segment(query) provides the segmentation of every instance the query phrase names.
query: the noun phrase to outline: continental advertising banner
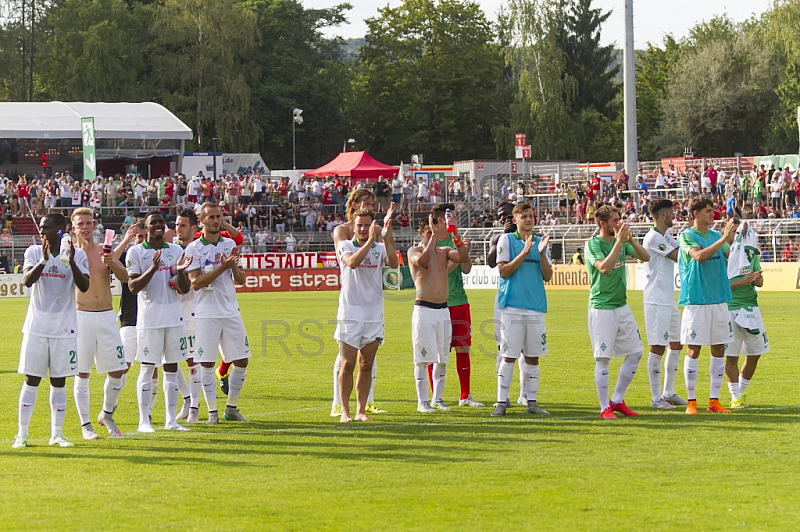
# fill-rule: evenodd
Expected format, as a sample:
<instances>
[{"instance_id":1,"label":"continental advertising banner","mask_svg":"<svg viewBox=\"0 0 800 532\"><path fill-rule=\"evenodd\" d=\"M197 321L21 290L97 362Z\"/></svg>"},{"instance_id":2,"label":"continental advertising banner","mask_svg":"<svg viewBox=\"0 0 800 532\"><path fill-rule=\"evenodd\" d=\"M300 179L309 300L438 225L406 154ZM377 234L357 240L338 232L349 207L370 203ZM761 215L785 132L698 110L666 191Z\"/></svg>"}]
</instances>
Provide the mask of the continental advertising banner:
<instances>
[{"instance_id":1,"label":"continental advertising banner","mask_svg":"<svg viewBox=\"0 0 800 532\"><path fill-rule=\"evenodd\" d=\"M551 281L545 284L546 288L565 290L589 290L589 278L585 266L565 265L553 265L553 275ZM497 268L491 268L482 264L481 266L473 266L469 274L462 274L462 278L465 289L498 289L500 276Z\"/></svg>"}]
</instances>

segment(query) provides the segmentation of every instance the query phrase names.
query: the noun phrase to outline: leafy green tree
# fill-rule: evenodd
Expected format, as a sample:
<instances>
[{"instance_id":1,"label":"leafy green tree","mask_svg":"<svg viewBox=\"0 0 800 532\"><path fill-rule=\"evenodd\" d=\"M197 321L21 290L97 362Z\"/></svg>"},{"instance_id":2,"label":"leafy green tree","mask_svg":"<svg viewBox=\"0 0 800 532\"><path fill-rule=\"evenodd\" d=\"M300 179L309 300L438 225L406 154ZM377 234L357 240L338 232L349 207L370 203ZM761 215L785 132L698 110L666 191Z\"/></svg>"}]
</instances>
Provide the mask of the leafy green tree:
<instances>
[{"instance_id":1,"label":"leafy green tree","mask_svg":"<svg viewBox=\"0 0 800 532\"><path fill-rule=\"evenodd\" d=\"M465 157L495 157L492 127L501 122L501 113L506 111L499 107L498 89L503 83L503 61L492 27L476 2L471 0L406 0L396 8L379 8L379 16L368 20L367 44L362 47L356 78L356 91L350 106L352 119L359 136L367 138L367 146L377 157L389 160L407 160L412 153L423 153L427 161L449 161Z\"/></svg>"},{"instance_id":2,"label":"leafy green tree","mask_svg":"<svg viewBox=\"0 0 800 532\"><path fill-rule=\"evenodd\" d=\"M673 69L678 62L681 46L670 33L664 37L663 48L649 43L644 51L637 51L636 72L637 111L638 131L640 142L640 159L645 160L655 159L657 154L652 144L654 138L660 136L663 117L663 111L662 106L673 75Z\"/></svg>"}]
</instances>

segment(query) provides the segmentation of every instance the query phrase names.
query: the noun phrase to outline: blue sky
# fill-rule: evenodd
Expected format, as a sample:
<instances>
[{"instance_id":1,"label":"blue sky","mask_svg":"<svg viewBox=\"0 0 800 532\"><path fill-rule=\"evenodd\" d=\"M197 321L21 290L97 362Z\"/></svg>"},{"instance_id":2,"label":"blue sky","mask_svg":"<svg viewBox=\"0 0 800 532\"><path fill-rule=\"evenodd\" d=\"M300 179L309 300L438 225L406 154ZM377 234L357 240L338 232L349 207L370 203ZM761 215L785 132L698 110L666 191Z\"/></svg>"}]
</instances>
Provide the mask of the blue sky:
<instances>
[{"instance_id":1,"label":"blue sky","mask_svg":"<svg viewBox=\"0 0 800 532\"><path fill-rule=\"evenodd\" d=\"M666 0L634 0L635 29L634 34L637 48L642 48L649 42L660 44L665 34L672 33L679 38L687 35L689 29L698 22L709 19L716 15L727 12L730 17L738 21L747 20L753 13L759 14L767 10L772 4L772 0ZM389 5L393 7L401 4L402 0L346 0L354 6L348 16L350 23L345 26L329 29L324 32L329 35L339 35L345 38L362 37L367 30L363 20L377 15L377 8ZM603 28L602 39L603 44L617 43L620 47L624 41L624 0L595 0L592 6L607 11L613 9L613 13ZM505 0L478 0L490 20L496 20L496 13ZM341 1L321 0L301 0L305 8L317 8L337 5Z\"/></svg>"}]
</instances>

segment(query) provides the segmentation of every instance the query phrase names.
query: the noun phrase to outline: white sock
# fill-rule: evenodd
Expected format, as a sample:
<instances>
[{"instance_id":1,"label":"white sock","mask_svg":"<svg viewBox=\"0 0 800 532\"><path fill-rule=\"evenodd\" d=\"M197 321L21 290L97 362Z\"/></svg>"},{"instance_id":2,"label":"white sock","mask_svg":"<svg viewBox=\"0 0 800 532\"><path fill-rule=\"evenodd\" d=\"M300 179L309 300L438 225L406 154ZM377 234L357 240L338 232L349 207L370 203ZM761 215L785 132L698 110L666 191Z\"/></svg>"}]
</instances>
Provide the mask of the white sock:
<instances>
[{"instance_id":1,"label":"white sock","mask_svg":"<svg viewBox=\"0 0 800 532\"><path fill-rule=\"evenodd\" d=\"M684 357L684 374L687 392L687 400L696 400L696 387L697 379L698 359L693 359L687 355Z\"/></svg>"},{"instance_id":2,"label":"white sock","mask_svg":"<svg viewBox=\"0 0 800 532\"><path fill-rule=\"evenodd\" d=\"M647 364L647 368L651 392L651 399L653 402L658 401L661 397L661 363L662 355L657 355L656 353L650 352L648 356Z\"/></svg>"},{"instance_id":3,"label":"white sock","mask_svg":"<svg viewBox=\"0 0 800 532\"><path fill-rule=\"evenodd\" d=\"M18 425L19 434L24 435L28 435L30 422L37 398L38 386L31 386L26 383L23 383L19 398L19 414Z\"/></svg>"},{"instance_id":4,"label":"white sock","mask_svg":"<svg viewBox=\"0 0 800 532\"><path fill-rule=\"evenodd\" d=\"M202 387L200 369L201 367L198 363L189 368L189 387L191 400L190 407L193 408L198 408L200 399L202 392Z\"/></svg>"},{"instance_id":5,"label":"white sock","mask_svg":"<svg viewBox=\"0 0 800 532\"><path fill-rule=\"evenodd\" d=\"M139 425L149 425L150 402L152 397L152 376L153 366L148 364L142 364L140 370L137 380L137 396L139 407Z\"/></svg>"},{"instance_id":6,"label":"white sock","mask_svg":"<svg viewBox=\"0 0 800 532\"><path fill-rule=\"evenodd\" d=\"M497 375L498 390L497 391L497 399L498 403L509 402L509 392L511 383L513 379L514 366L515 366L514 362L507 362L506 360L502 360L499 367Z\"/></svg>"},{"instance_id":7,"label":"white sock","mask_svg":"<svg viewBox=\"0 0 800 532\"><path fill-rule=\"evenodd\" d=\"M176 418L176 411L179 393L178 374L181 370L174 372L163 371L163 384L165 399L165 426L171 426L177 423Z\"/></svg>"},{"instance_id":8,"label":"white sock","mask_svg":"<svg viewBox=\"0 0 800 532\"><path fill-rule=\"evenodd\" d=\"M81 426L91 422L90 413L90 401L89 378L83 378L76 376L74 380L74 398Z\"/></svg>"},{"instance_id":9,"label":"white sock","mask_svg":"<svg viewBox=\"0 0 800 532\"><path fill-rule=\"evenodd\" d=\"M333 404L340 405L341 403L339 387L339 375L341 368L343 358L341 354L337 354L334 364L333 371Z\"/></svg>"},{"instance_id":10,"label":"white sock","mask_svg":"<svg viewBox=\"0 0 800 532\"><path fill-rule=\"evenodd\" d=\"M620 368L617 381L614 392L612 396L611 401L616 404L622 403L624 400L624 396L628 387L632 381L636 373L638 366L643 354L644 353L640 353L629 355L625 357Z\"/></svg>"},{"instance_id":11,"label":"white sock","mask_svg":"<svg viewBox=\"0 0 800 532\"><path fill-rule=\"evenodd\" d=\"M674 388L676 377L680 362L681 350L668 349L664 361L664 380L663 397L670 397L675 394Z\"/></svg>"},{"instance_id":12,"label":"white sock","mask_svg":"<svg viewBox=\"0 0 800 532\"><path fill-rule=\"evenodd\" d=\"M713 399L719 399L719 393L722 385L724 374L725 361L724 357L714 357L712 356L709 364L710 378L710 393L709 397Z\"/></svg>"},{"instance_id":13,"label":"white sock","mask_svg":"<svg viewBox=\"0 0 800 532\"><path fill-rule=\"evenodd\" d=\"M414 375L416 383L416 388L419 404L430 401L429 400L427 366L426 364L419 364L414 366Z\"/></svg>"},{"instance_id":14,"label":"white sock","mask_svg":"<svg viewBox=\"0 0 800 532\"><path fill-rule=\"evenodd\" d=\"M540 366L538 365L523 363L522 366L526 384L525 389L526 393L525 397L527 401L537 401L537 398L539 386ZM520 360L524 360L521 356Z\"/></svg>"},{"instance_id":15,"label":"white sock","mask_svg":"<svg viewBox=\"0 0 800 532\"><path fill-rule=\"evenodd\" d=\"M128 376L128 372L125 372L120 379L121 380L120 384L120 388L124 388L125 385L127 381ZM117 408L118 404L118 398L117 401L113 406L114 411Z\"/></svg>"},{"instance_id":16,"label":"white sock","mask_svg":"<svg viewBox=\"0 0 800 532\"><path fill-rule=\"evenodd\" d=\"M377 357L373 361L371 377L371 384L367 400L367 403L372 403L374 400L374 392L377 373Z\"/></svg>"},{"instance_id":17,"label":"white sock","mask_svg":"<svg viewBox=\"0 0 800 532\"><path fill-rule=\"evenodd\" d=\"M176 373L177 379L177 383L179 388L180 396L185 399L190 398L190 389L187 381L183 372L181 368L179 367Z\"/></svg>"},{"instance_id":18,"label":"white sock","mask_svg":"<svg viewBox=\"0 0 800 532\"><path fill-rule=\"evenodd\" d=\"M51 386L50 391L51 421L51 437L62 432L65 419L66 411L67 396L65 387L61 387L59 388Z\"/></svg>"},{"instance_id":19,"label":"white sock","mask_svg":"<svg viewBox=\"0 0 800 532\"><path fill-rule=\"evenodd\" d=\"M739 383L738 382L729 382L727 383L732 400L740 399Z\"/></svg>"},{"instance_id":20,"label":"white sock","mask_svg":"<svg viewBox=\"0 0 800 532\"><path fill-rule=\"evenodd\" d=\"M148 416L151 416L153 408L156 404L159 387L159 377L157 376L154 378L152 378L151 395L152 393L148 411Z\"/></svg>"},{"instance_id":21,"label":"white sock","mask_svg":"<svg viewBox=\"0 0 800 532\"><path fill-rule=\"evenodd\" d=\"M609 408L608 394L610 378L610 359L604 358L595 359L595 369L594 374L597 393L600 406L601 412Z\"/></svg>"},{"instance_id":22,"label":"white sock","mask_svg":"<svg viewBox=\"0 0 800 532\"><path fill-rule=\"evenodd\" d=\"M237 407L237 401L244 384L246 373L246 367L240 367L233 364L229 376L229 389L227 401L227 406L235 408Z\"/></svg>"},{"instance_id":23,"label":"white sock","mask_svg":"<svg viewBox=\"0 0 800 532\"><path fill-rule=\"evenodd\" d=\"M503 359L498 349L498 351L496 363L496 373L500 372L499 371L500 365L502 363Z\"/></svg>"},{"instance_id":24,"label":"white sock","mask_svg":"<svg viewBox=\"0 0 800 532\"><path fill-rule=\"evenodd\" d=\"M744 379L740 374L739 379L739 388L740 394L744 394L747 388L751 381L752 380Z\"/></svg>"},{"instance_id":25,"label":"white sock","mask_svg":"<svg viewBox=\"0 0 800 532\"><path fill-rule=\"evenodd\" d=\"M443 400L443 394L446 377L446 364L434 363L432 372L433 376L433 401L438 402Z\"/></svg>"},{"instance_id":26,"label":"white sock","mask_svg":"<svg viewBox=\"0 0 800 532\"><path fill-rule=\"evenodd\" d=\"M527 400L527 397L529 392L527 386L527 378L525 372L525 364L524 357L520 356L517 363L519 370L520 390L519 397L523 398ZM510 397L510 390L509 395Z\"/></svg>"},{"instance_id":27,"label":"white sock","mask_svg":"<svg viewBox=\"0 0 800 532\"><path fill-rule=\"evenodd\" d=\"M217 412L216 382L214 371L214 367L207 367L201 366L201 378L204 396L207 403L209 412Z\"/></svg>"},{"instance_id":28,"label":"white sock","mask_svg":"<svg viewBox=\"0 0 800 532\"><path fill-rule=\"evenodd\" d=\"M104 390L103 411L110 414L114 412L114 406L116 405L122 388L123 378L115 378L108 375L104 383Z\"/></svg>"}]
</instances>

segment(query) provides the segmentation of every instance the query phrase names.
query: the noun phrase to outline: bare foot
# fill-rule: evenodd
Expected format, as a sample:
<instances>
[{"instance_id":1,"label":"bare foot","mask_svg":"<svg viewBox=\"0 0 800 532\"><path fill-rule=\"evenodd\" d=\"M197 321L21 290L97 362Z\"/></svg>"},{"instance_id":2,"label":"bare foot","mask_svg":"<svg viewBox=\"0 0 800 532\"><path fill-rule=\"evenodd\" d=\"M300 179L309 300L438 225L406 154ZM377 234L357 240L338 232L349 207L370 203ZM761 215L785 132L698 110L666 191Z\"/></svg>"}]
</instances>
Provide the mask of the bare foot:
<instances>
[{"instance_id":1,"label":"bare foot","mask_svg":"<svg viewBox=\"0 0 800 532\"><path fill-rule=\"evenodd\" d=\"M366 422L373 421L364 413L360 413L356 415L355 420L356 421L362 421Z\"/></svg>"},{"instance_id":2,"label":"bare foot","mask_svg":"<svg viewBox=\"0 0 800 532\"><path fill-rule=\"evenodd\" d=\"M340 417L340 423L348 423L353 421L350 416L348 412L344 411L342 411L342 413Z\"/></svg>"}]
</instances>

